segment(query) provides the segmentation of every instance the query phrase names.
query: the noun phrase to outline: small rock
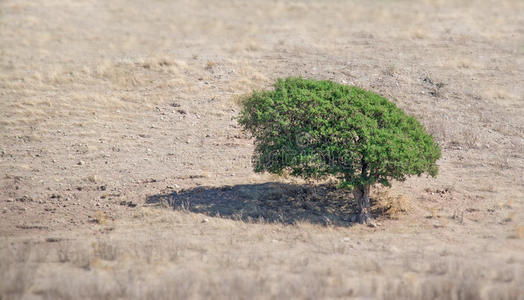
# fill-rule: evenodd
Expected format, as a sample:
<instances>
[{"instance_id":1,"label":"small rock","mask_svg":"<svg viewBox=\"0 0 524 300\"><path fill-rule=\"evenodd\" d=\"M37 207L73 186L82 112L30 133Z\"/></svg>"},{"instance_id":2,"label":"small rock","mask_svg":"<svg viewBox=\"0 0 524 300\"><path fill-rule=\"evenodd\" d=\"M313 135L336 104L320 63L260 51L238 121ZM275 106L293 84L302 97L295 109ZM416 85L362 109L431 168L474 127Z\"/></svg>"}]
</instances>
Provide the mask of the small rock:
<instances>
[{"instance_id":1,"label":"small rock","mask_svg":"<svg viewBox=\"0 0 524 300\"><path fill-rule=\"evenodd\" d=\"M202 223L208 223L209 221L209 219L205 218L202 220Z\"/></svg>"},{"instance_id":2,"label":"small rock","mask_svg":"<svg viewBox=\"0 0 524 300\"><path fill-rule=\"evenodd\" d=\"M55 242L59 242L64 239L61 238L49 237L50 238L46 238L46 242L52 243Z\"/></svg>"},{"instance_id":3,"label":"small rock","mask_svg":"<svg viewBox=\"0 0 524 300\"><path fill-rule=\"evenodd\" d=\"M33 198L29 196L25 195L24 196L14 199L19 202L32 202L33 200Z\"/></svg>"},{"instance_id":4,"label":"small rock","mask_svg":"<svg viewBox=\"0 0 524 300\"><path fill-rule=\"evenodd\" d=\"M133 207L131 208L133 208L137 206L137 204L132 202L133 201L121 201L119 204L123 206Z\"/></svg>"},{"instance_id":5,"label":"small rock","mask_svg":"<svg viewBox=\"0 0 524 300\"><path fill-rule=\"evenodd\" d=\"M7 213L8 210L7 207L4 207L2 210L3 213Z\"/></svg>"},{"instance_id":6,"label":"small rock","mask_svg":"<svg viewBox=\"0 0 524 300\"><path fill-rule=\"evenodd\" d=\"M76 164L79 165L83 165L86 163L84 161L80 161Z\"/></svg>"},{"instance_id":7,"label":"small rock","mask_svg":"<svg viewBox=\"0 0 524 300\"><path fill-rule=\"evenodd\" d=\"M107 190L107 186L103 185L98 188L102 191L103 191Z\"/></svg>"},{"instance_id":8,"label":"small rock","mask_svg":"<svg viewBox=\"0 0 524 300\"><path fill-rule=\"evenodd\" d=\"M344 237L341 241L345 243L351 242L350 241L349 237Z\"/></svg>"}]
</instances>

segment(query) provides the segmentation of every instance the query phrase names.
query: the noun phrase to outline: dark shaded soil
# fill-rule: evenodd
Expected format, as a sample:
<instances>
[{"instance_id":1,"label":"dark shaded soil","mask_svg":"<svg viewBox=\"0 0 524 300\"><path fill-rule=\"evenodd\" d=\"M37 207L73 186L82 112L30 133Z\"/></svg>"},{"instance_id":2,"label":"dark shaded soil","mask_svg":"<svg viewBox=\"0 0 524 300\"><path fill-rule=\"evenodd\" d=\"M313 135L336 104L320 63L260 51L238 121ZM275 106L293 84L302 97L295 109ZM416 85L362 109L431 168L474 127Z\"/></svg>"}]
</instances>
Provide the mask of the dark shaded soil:
<instances>
[{"instance_id":1,"label":"dark shaded soil","mask_svg":"<svg viewBox=\"0 0 524 300\"><path fill-rule=\"evenodd\" d=\"M150 204L168 205L175 208L203 214L247 221L281 222L287 224L293 224L297 222L304 221L318 224L329 225L347 226L351 224L350 220L351 215L356 213L356 207L352 195L349 191L340 189L330 185L307 185L289 184L270 182L272 183L240 185L217 187L200 187L150 196L145 201Z\"/></svg>"}]
</instances>

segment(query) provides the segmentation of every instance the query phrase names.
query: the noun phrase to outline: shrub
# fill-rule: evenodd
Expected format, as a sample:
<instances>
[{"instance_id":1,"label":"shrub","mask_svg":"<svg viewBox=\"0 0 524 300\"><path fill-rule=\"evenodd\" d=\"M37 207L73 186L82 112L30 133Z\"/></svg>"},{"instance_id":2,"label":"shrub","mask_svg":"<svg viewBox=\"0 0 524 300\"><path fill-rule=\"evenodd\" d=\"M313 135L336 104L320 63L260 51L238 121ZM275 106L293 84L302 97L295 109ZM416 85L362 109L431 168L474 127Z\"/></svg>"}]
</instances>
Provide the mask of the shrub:
<instances>
[{"instance_id":1,"label":"shrub","mask_svg":"<svg viewBox=\"0 0 524 300\"><path fill-rule=\"evenodd\" d=\"M440 150L433 138L416 119L406 114L394 104L378 94L356 87L343 85L330 81L322 81L299 78L277 79L272 91L255 91L243 100L239 120L244 129L253 135L256 148L253 157L254 171L259 172L265 171L281 175L283 171L290 171L291 175L306 178L320 179L331 175L338 179L341 187L352 189L360 211L358 216L360 222L371 222L369 198L370 187L375 184L390 186L392 179L402 181L410 175L426 173L432 176L436 176L438 169L436 162L441 156Z\"/></svg>"}]
</instances>

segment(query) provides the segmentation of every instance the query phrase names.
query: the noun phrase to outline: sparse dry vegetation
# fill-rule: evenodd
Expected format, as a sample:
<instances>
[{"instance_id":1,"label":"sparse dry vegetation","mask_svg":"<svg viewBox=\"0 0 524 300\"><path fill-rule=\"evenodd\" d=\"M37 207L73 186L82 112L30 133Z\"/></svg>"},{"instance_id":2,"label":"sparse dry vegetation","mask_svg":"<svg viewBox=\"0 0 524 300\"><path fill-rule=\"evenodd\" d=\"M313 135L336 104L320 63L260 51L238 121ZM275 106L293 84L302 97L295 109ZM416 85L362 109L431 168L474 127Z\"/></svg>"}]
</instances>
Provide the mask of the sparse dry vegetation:
<instances>
[{"instance_id":1,"label":"sparse dry vegetation","mask_svg":"<svg viewBox=\"0 0 524 300\"><path fill-rule=\"evenodd\" d=\"M71 240L72 236L53 242L44 242L37 246L31 243L2 244L2 290L5 298L31 292L45 298L173 298L213 298L218 299L243 298L344 298L360 296L394 299L403 298L426 299L436 297L451 299L517 299L522 294L518 283L523 274L513 261L520 259L517 252L508 252L498 268L492 269L489 261L497 255L496 251L482 254L486 246L491 249L490 242L483 241L468 252L472 257L467 264L461 260L462 250L428 234L417 234L415 229L407 229L394 235L382 232L370 232L348 228L325 228L305 222L293 225L254 223L210 217L185 211L173 211L156 208L140 208L134 220L117 221L109 226L95 227L103 231L113 228L102 236ZM38 266L38 277L31 271Z\"/></svg>"},{"instance_id":2,"label":"sparse dry vegetation","mask_svg":"<svg viewBox=\"0 0 524 300\"><path fill-rule=\"evenodd\" d=\"M0 0L0 299L364 299L524 299L524 237L524 129L522 37L524 2L515 0L493 1L261 1L114 1ZM268 89L275 79L289 76L323 79L376 91L422 122L442 148L438 179L418 177L393 184L393 190L372 189L372 214L382 226L370 228L350 223L346 217L355 210L350 194L333 188L332 182L312 182L252 173L251 159L253 146L236 121L242 96L254 90Z\"/></svg>"}]
</instances>

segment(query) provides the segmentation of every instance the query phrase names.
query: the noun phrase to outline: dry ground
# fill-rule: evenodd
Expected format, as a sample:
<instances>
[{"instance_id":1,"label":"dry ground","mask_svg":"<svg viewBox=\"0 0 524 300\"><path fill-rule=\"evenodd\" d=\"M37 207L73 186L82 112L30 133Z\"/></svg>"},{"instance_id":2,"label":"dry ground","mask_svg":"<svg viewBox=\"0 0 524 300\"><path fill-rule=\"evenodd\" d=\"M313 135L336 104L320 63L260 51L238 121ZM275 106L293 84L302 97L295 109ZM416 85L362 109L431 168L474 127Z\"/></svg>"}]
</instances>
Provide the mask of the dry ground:
<instances>
[{"instance_id":1,"label":"dry ground","mask_svg":"<svg viewBox=\"0 0 524 300\"><path fill-rule=\"evenodd\" d=\"M260 1L166 1L0 0L0 299L125 299L130 298L273 299L364 298L379 299L524 299L524 13L523 1ZM255 88L268 88L276 78L292 75L333 80L374 90L386 96L408 112L418 117L441 144L440 176L435 179L420 177L396 184L392 191L375 190L375 211L382 225L375 229L348 223L344 213L353 210L344 193L325 186L309 186L300 181L254 174L249 164L253 146L236 124L237 98Z\"/></svg>"}]
</instances>

